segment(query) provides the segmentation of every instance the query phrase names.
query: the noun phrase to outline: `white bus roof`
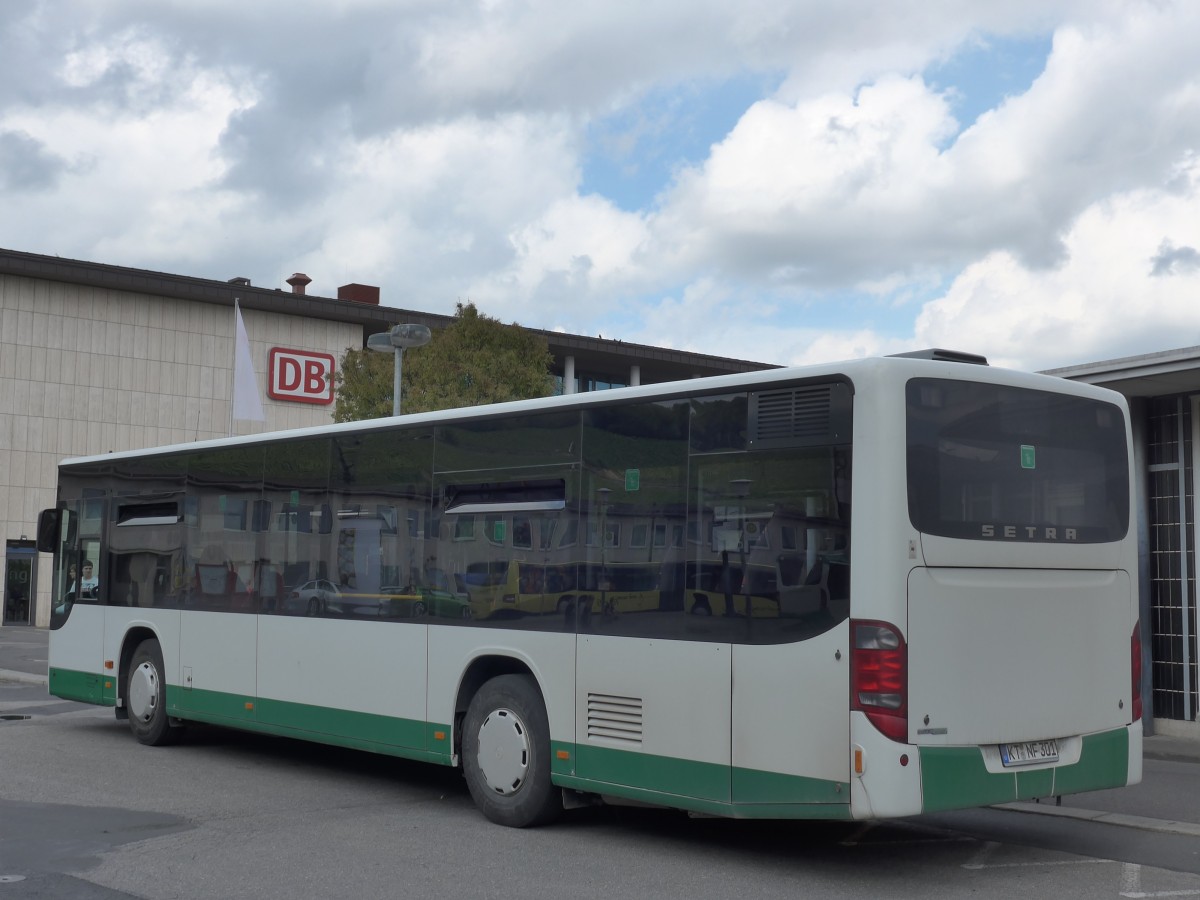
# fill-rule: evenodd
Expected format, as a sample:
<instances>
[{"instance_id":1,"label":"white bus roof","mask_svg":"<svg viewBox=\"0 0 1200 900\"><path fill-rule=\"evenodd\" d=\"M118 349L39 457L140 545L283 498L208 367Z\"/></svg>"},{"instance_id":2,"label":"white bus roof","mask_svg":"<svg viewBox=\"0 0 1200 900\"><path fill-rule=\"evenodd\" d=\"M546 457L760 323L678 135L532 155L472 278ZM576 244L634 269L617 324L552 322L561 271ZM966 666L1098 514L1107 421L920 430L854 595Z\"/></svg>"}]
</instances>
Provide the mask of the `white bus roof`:
<instances>
[{"instance_id":1,"label":"white bus roof","mask_svg":"<svg viewBox=\"0 0 1200 900\"><path fill-rule=\"evenodd\" d=\"M923 358L919 355L900 355L773 369L581 393L401 415L288 430L234 436L63 459L60 466L70 466L146 456L152 456L380 430L401 425L408 427L603 405L629 401L662 399L749 389L810 379L843 377L855 382L874 378L939 377L996 383L1108 400L1124 407L1124 397L1110 390L1056 377L963 362Z\"/></svg>"}]
</instances>

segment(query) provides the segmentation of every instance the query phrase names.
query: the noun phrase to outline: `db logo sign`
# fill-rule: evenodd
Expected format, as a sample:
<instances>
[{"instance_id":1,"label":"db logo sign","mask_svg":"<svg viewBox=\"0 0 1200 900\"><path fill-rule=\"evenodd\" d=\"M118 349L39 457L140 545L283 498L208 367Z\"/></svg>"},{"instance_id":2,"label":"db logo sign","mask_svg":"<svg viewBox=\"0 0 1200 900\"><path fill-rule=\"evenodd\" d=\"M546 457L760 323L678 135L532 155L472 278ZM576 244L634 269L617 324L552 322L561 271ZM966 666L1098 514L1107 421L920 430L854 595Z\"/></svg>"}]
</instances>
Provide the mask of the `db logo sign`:
<instances>
[{"instance_id":1,"label":"db logo sign","mask_svg":"<svg viewBox=\"0 0 1200 900\"><path fill-rule=\"evenodd\" d=\"M270 350L268 396L275 400L321 404L330 404L333 400L334 357L328 354L275 347Z\"/></svg>"}]
</instances>

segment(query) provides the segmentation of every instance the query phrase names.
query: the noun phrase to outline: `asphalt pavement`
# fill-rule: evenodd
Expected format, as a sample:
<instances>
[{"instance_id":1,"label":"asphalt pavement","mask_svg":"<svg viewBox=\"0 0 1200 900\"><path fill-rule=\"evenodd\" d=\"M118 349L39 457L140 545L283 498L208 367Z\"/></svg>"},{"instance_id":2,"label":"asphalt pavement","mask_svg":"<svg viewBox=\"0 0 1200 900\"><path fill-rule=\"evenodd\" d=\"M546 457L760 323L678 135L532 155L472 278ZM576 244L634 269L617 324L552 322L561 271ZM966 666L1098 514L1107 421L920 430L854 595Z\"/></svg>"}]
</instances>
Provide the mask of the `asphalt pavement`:
<instances>
[{"instance_id":1,"label":"asphalt pavement","mask_svg":"<svg viewBox=\"0 0 1200 900\"><path fill-rule=\"evenodd\" d=\"M1200 803L1195 802L1200 793L1200 739L1156 734L1144 737L1143 781L1137 785L1120 789L1065 796L1059 805L1053 800L1036 803L1010 803L1001 807L1018 812L1065 817L1166 833L1200 836ZM2 626L0 630L0 681L44 686L47 682L49 630L27 626Z\"/></svg>"}]
</instances>

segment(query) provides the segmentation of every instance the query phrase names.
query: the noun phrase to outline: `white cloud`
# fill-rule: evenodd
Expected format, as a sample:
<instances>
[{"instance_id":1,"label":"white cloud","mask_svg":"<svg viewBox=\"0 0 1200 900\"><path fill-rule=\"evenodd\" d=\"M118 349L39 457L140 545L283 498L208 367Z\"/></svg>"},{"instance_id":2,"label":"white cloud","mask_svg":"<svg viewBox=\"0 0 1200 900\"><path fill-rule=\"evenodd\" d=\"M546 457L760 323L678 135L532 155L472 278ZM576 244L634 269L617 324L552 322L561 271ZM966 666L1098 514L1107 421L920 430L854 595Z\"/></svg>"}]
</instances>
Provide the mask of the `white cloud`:
<instances>
[{"instance_id":1,"label":"white cloud","mask_svg":"<svg viewBox=\"0 0 1200 900\"><path fill-rule=\"evenodd\" d=\"M831 94L791 107L769 99L755 104L701 167L683 173L655 222L657 240L667 256L684 269L705 265L748 277L818 285L883 277L914 258L905 232L928 229L929 215L921 207L941 181L938 145L955 130L945 101L930 92L919 79L890 78L864 87L854 95Z\"/></svg>"},{"instance_id":2,"label":"white cloud","mask_svg":"<svg viewBox=\"0 0 1200 900\"><path fill-rule=\"evenodd\" d=\"M330 222L319 245L312 247L302 263L337 284L395 273L395 280L385 284L384 303L405 307L451 312L456 299L477 298L478 286L510 265L515 253L507 230L513 222L532 222L573 193L578 177L568 131L559 120L514 115L492 120L465 118L429 126L403 129L346 148L337 192L318 201ZM488 296L501 305L524 292L519 286ZM485 304L487 313L498 316L498 311Z\"/></svg>"},{"instance_id":3,"label":"white cloud","mask_svg":"<svg viewBox=\"0 0 1200 900\"><path fill-rule=\"evenodd\" d=\"M1200 157L1191 156L1165 187L1127 192L1088 207L1064 236L1065 259L1052 269L1034 269L1022 264L1007 252L994 252L966 269L942 298L927 305L915 323L917 340L929 345L950 345L983 353L997 362L1023 368L1040 369L1200 343L1200 267L1186 264L1191 255L1180 250L1200 251ZM1163 246L1170 247L1185 265L1162 267Z\"/></svg>"},{"instance_id":4,"label":"white cloud","mask_svg":"<svg viewBox=\"0 0 1200 900\"><path fill-rule=\"evenodd\" d=\"M507 306L511 294L523 297L542 307L534 310L540 318L553 317L558 306L590 302L610 285L619 291L625 289L630 276L631 262L645 238L645 226L640 216L622 212L609 202L595 196L566 198L555 202L538 218L510 236L516 256L516 265L499 283L491 278L477 282L471 294Z\"/></svg>"},{"instance_id":5,"label":"white cloud","mask_svg":"<svg viewBox=\"0 0 1200 900\"><path fill-rule=\"evenodd\" d=\"M23 249L68 255L83 246L100 261L173 258L197 260L212 252L211 239L220 233L222 214L237 204L237 198L216 188L225 167L217 151L216 137L231 115L252 105L256 95L245 87L180 63L159 43L131 31L118 36L112 44L72 53L63 63L63 83L88 95L88 104L61 101L37 106L14 105L0 111L0 131L21 133L63 160L56 178L40 191L24 195L19 213ZM15 222L4 216L6 232Z\"/></svg>"},{"instance_id":6,"label":"white cloud","mask_svg":"<svg viewBox=\"0 0 1200 900\"><path fill-rule=\"evenodd\" d=\"M0 182L19 201L0 207L0 245L211 277L246 275L268 285L302 269L324 295L350 280L380 284L385 304L445 311L467 296L502 319L767 361L796 362L946 343L1035 367L1193 339L1190 300L1200 256L1194 154L1200 146L1200 5L1185 2L915 0L879 5L867 16L854 6L781 0L580 3L361 0L307 7L221 2L204 6L60 2L0 10ZM594 118L748 72L783 87L748 107L708 155L631 212L580 188ZM991 34L1045 34L1054 30L1053 52L1040 78L961 132L947 97L923 82L920 71ZM1135 303L1152 304L1152 316L1131 315Z\"/></svg>"}]
</instances>

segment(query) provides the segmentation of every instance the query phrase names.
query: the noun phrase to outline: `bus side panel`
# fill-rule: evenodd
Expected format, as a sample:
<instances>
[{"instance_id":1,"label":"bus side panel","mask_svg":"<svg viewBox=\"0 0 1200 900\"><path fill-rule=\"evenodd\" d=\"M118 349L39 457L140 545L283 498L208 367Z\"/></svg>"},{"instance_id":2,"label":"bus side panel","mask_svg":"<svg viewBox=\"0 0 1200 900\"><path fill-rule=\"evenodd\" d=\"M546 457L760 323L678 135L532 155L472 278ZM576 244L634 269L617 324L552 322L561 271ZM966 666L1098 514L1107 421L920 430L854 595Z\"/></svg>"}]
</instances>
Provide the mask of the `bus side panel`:
<instances>
[{"instance_id":1,"label":"bus side panel","mask_svg":"<svg viewBox=\"0 0 1200 900\"><path fill-rule=\"evenodd\" d=\"M774 645L738 645L733 648L732 767L732 798L734 803L849 803L849 674L848 621L830 631L802 642Z\"/></svg>"},{"instance_id":2,"label":"bus side panel","mask_svg":"<svg viewBox=\"0 0 1200 900\"><path fill-rule=\"evenodd\" d=\"M300 737L333 737L344 743L369 749L374 745L424 749L426 744L426 712L425 687L427 626L418 623L357 621L262 615L258 623L258 686L257 721Z\"/></svg>"},{"instance_id":3,"label":"bus side panel","mask_svg":"<svg viewBox=\"0 0 1200 900\"><path fill-rule=\"evenodd\" d=\"M672 795L727 804L731 798L731 645L725 644L580 635L579 640L576 699L577 741L577 776L596 783L594 789L602 793L606 784L647 791L646 797L670 806Z\"/></svg>"},{"instance_id":4,"label":"bus side panel","mask_svg":"<svg viewBox=\"0 0 1200 900\"><path fill-rule=\"evenodd\" d=\"M573 745L575 729L573 701L575 633L552 633L457 626L447 627L430 626L428 632L428 714L430 735L429 752L449 759L451 754L450 737L453 731L456 700L466 672L476 662L486 666L489 659L515 660L525 665L536 680L546 705L552 746L566 750ZM552 758L555 774L560 770L559 760Z\"/></svg>"},{"instance_id":5,"label":"bus side panel","mask_svg":"<svg viewBox=\"0 0 1200 900\"><path fill-rule=\"evenodd\" d=\"M98 605L76 604L61 627L50 632L48 660L49 674L49 693L55 696L90 703L103 703L103 659L104 607Z\"/></svg>"},{"instance_id":6,"label":"bus side panel","mask_svg":"<svg viewBox=\"0 0 1200 900\"><path fill-rule=\"evenodd\" d=\"M257 616L242 613L193 611L181 611L180 633L178 709L180 716L233 725L255 722L257 655ZM164 660L168 670L173 672L169 661Z\"/></svg>"}]
</instances>

